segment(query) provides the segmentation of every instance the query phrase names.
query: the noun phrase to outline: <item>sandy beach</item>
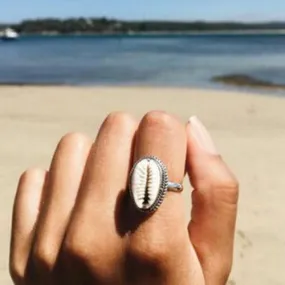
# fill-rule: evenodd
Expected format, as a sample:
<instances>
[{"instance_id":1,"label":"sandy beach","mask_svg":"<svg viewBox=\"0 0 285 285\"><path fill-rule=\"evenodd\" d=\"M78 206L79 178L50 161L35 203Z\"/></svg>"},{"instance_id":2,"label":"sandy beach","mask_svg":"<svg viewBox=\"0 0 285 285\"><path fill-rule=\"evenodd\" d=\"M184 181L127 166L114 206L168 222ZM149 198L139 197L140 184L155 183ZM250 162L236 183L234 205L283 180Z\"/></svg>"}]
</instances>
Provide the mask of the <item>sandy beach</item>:
<instances>
[{"instance_id":1,"label":"sandy beach","mask_svg":"<svg viewBox=\"0 0 285 285\"><path fill-rule=\"evenodd\" d=\"M153 109L164 110L178 115L185 123L190 115L197 115L210 130L221 153L239 179L241 191L236 237L234 268L229 285L285 285L285 265L285 210L284 206L285 196L285 98L224 91L212 91L188 89L171 89L139 87L97 87L31 87L1 86L0 91L0 128L1 132L0 149L0 224L0 285L11 284L8 268L11 210L18 177L27 167L36 166L48 168L51 155L59 139L66 133L72 131L81 131L95 138L101 122L108 113L117 110L133 113L139 120L145 112ZM187 191L184 192L186 206L190 207L189 183L185 181Z\"/></svg>"}]
</instances>

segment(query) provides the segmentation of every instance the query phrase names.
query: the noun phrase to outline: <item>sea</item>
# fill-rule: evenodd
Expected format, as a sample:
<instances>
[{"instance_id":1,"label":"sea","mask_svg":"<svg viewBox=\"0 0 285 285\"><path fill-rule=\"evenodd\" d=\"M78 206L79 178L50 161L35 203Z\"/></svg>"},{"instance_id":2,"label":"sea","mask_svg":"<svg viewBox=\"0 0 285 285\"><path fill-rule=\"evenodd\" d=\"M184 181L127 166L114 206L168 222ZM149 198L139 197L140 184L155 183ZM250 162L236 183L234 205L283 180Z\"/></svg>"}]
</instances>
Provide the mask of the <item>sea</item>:
<instances>
[{"instance_id":1,"label":"sea","mask_svg":"<svg viewBox=\"0 0 285 285\"><path fill-rule=\"evenodd\" d=\"M213 77L236 74L248 76L278 84L285 84L285 34L270 34L198 34L176 35L106 35L22 36L18 41L0 41L0 84L47 84L80 85L118 85L191 87L237 89L220 83L213 82Z\"/></svg>"}]
</instances>

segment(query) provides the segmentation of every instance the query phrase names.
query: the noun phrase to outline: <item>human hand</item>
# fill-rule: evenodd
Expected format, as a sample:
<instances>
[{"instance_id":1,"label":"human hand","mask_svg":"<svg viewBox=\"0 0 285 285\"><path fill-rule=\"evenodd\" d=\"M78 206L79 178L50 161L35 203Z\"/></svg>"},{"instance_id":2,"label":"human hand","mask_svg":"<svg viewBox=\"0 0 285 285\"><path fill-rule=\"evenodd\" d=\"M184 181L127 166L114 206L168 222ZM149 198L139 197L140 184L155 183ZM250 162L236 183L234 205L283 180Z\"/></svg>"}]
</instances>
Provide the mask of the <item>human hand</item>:
<instances>
[{"instance_id":1,"label":"human hand","mask_svg":"<svg viewBox=\"0 0 285 285\"><path fill-rule=\"evenodd\" d=\"M62 138L56 150L48 172L40 169L32 169L25 172L20 179L14 205L10 258L10 273L16 285L53 284L116 284L144 285L148 284L183 285L225 285L231 269L238 194L238 186L237 182L217 152L209 135L197 118L192 118L186 127L170 115L160 112L150 112L144 117L139 125L131 116L121 113L115 113L108 116L101 127L95 143L82 134L69 134ZM140 158L149 155L157 156L165 163L171 181L182 182L185 172L185 165L193 187L191 222L186 220L182 195L178 193L168 192L160 208L152 215L145 216L135 211L130 202L127 190L129 172L134 162Z\"/></svg>"}]
</instances>

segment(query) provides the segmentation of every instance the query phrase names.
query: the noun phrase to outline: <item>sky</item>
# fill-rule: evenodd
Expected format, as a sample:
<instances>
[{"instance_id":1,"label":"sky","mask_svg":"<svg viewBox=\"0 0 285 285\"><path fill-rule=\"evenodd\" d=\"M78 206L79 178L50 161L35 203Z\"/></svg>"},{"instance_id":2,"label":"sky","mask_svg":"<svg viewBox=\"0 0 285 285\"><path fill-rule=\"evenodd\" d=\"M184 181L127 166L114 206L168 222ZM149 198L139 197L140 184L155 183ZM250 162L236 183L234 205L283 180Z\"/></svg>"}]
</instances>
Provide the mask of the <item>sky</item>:
<instances>
[{"instance_id":1,"label":"sky","mask_svg":"<svg viewBox=\"0 0 285 285\"><path fill-rule=\"evenodd\" d=\"M197 20L220 21L230 20L239 21L285 21L285 0L0 0L0 22L17 22L29 18L58 17L64 18L81 16L88 17L110 17L120 19L148 19L185 20L190 21Z\"/></svg>"}]
</instances>

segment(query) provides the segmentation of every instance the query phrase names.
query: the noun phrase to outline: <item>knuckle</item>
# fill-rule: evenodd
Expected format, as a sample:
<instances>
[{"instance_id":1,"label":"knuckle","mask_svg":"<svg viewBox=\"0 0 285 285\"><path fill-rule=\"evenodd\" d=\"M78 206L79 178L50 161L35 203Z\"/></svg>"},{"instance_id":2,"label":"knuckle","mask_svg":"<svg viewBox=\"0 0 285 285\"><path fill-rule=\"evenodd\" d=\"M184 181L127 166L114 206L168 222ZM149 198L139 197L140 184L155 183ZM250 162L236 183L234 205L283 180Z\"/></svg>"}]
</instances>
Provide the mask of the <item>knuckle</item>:
<instances>
[{"instance_id":1,"label":"knuckle","mask_svg":"<svg viewBox=\"0 0 285 285\"><path fill-rule=\"evenodd\" d=\"M162 263L168 258L169 254L169 248L165 245L159 244L155 242L141 240L140 242L136 242L132 243L131 244L128 250L129 256L139 260L143 260L148 263L157 265L158 266Z\"/></svg>"},{"instance_id":2,"label":"knuckle","mask_svg":"<svg viewBox=\"0 0 285 285\"><path fill-rule=\"evenodd\" d=\"M167 113L162 111L150 111L144 116L142 120L142 124L145 124L151 126L166 127L170 125L175 121L174 117Z\"/></svg>"},{"instance_id":3,"label":"knuckle","mask_svg":"<svg viewBox=\"0 0 285 285\"><path fill-rule=\"evenodd\" d=\"M238 190L239 186L239 182L238 181L234 175L230 173L228 176L224 177L221 179L220 179L219 183L221 186L222 184L224 188L234 189Z\"/></svg>"},{"instance_id":4,"label":"knuckle","mask_svg":"<svg viewBox=\"0 0 285 285\"><path fill-rule=\"evenodd\" d=\"M110 126L114 126L119 129L122 130L127 130L133 129L136 124L136 122L134 118L129 114L124 112L112 112L107 116L105 120L104 125Z\"/></svg>"},{"instance_id":5,"label":"knuckle","mask_svg":"<svg viewBox=\"0 0 285 285\"><path fill-rule=\"evenodd\" d=\"M108 279L114 273L113 271L115 264L115 259L114 255L109 256L108 252L111 250L106 250L99 245L101 244L96 243L96 247L92 246L83 239L75 235L73 238L68 238L64 243L61 253L61 262L65 264L70 264L75 267L78 265L82 266L87 269L92 269L92 276L98 280L106 280L106 276ZM104 262L98 257L104 256ZM106 249L106 243L104 240L104 245L105 249Z\"/></svg>"},{"instance_id":6,"label":"knuckle","mask_svg":"<svg viewBox=\"0 0 285 285\"><path fill-rule=\"evenodd\" d=\"M122 248L118 244L106 243L106 238L94 236L88 238L83 234L89 231L81 225L76 225L74 229L69 229L68 234L67 234L62 246L60 256L60 263L70 266L67 267L75 267L79 266L87 269L92 271L92 276L101 284L100 280L105 280L109 278L115 274L115 270L118 266L118 261L121 260L122 255L117 255L116 257L116 252L121 252Z\"/></svg>"},{"instance_id":7,"label":"knuckle","mask_svg":"<svg viewBox=\"0 0 285 285\"><path fill-rule=\"evenodd\" d=\"M86 241L82 240L82 238L78 237L78 234L72 234L68 236L64 242L62 250L62 255L64 258L64 260L72 260L79 261L86 265L90 262L91 258L91 250L90 252L88 245L87 247Z\"/></svg>"},{"instance_id":8,"label":"knuckle","mask_svg":"<svg viewBox=\"0 0 285 285\"><path fill-rule=\"evenodd\" d=\"M35 246L33 250L33 261L36 267L40 269L42 272L47 273L51 273L53 269L55 261L54 258L54 250L47 244L39 244Z\"/></svg>"},{"instance_id":9,"label":"knuckle","mask_svg":"<svg viewBox=\"0 0 285 285\"><path fill-rule=\"evenodd\" d=\"M221 179L223 180L219 180L212 183L213 188L222 188L232 190L233 192L237 192L239 187L238 182L234 180L230 179Z\"/></svg>"},{"instance_id":10,"label":"knuckle","mask_svg":"<svg viewBox=\"0 0 285 285\"><path fill-rule=\"evenodd\" d=\"M12 279L15 284L23 284L25 277L25 269L24 267L19 265L20 264L10 264L9 270L10 274L10 275Z\"/></svg>"},{"instance_id":11,"label":"knuckle","mask_svg":"<svg viewBox=\"0 0 285 285\"><path fill-rule=\"evenodd\" d=\"M209 199L213 198L217 201L221 200L222 201L231 204L237 204L239 195L239 185L238 181L234 175L227 169L221 168L219 166L215 167L215 163L212 171L208 174L207 178L205 177L198 180L196 184L196 189L200 189L203 197L208 197ZM195 193L193 191L193 195L200 196Z\"/></svg>"},{"instance_id":12,"label":"knuckle","mask_svg":"<svg viewBox=\"0 0 285 285\"><path fill-rule=\"evenodd\" d=\"M59 147L64 146L71 146L76 148L80 148L90 142L90 140L88 136L82 133L78 132L70 132L72 133L68 133L62 137L59 143Z\"/></svg>"},{"instance_id":13,"label":"knuckle","mask_svg":"<svg viewBox=\"0 0 285 285\"><path fill-rule=\"evenodd\" d=\"M220 196L218 197L223 197L224 201L228 202L230 204L237 204L239 195L239 185L238 181L234 179L229 179L231 180L221 181L213 185L214 190L213 192Z\"/></svg>"}]
</instances>

